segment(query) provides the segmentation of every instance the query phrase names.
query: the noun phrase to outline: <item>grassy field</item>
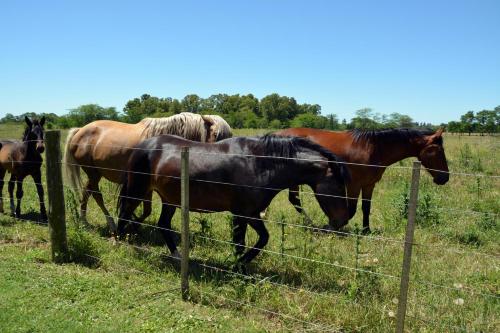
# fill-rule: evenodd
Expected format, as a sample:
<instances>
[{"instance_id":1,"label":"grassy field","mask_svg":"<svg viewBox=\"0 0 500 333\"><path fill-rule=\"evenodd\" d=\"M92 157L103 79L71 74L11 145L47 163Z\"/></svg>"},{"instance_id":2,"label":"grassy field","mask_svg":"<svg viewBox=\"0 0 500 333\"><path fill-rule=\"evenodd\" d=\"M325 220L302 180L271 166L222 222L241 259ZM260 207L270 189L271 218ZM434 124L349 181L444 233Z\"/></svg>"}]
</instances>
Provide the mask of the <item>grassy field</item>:
<instances>
[{"instance_id":1,"label":"grassy field","mask_svg":"<svg viewBox=\"0 0 500 333\"><path fill-rule=\"evenodd\" d=\"M270 206L268 227L271 237L266 249L274 252L262 253L249 268L250 279L227 272L234 262L231 244L230 218L228 214L192 214L192 239L191 302L181 301L178 263L166 257L168 253L157 230L151 227L142 227L140 234L123 243L116 243L109 239L104 217L92 199L89 206L90 230L79 227L74 197L66 190L69 241L72 263L60 265L50 263L47 226L0 216L0 332L179 331L307 331L386 332L394 330L406 220L404 216L411 170L406 168L389 168L375 189L372 206L372 235L364 237L317 234L303 228L286 226L282 229L279 222L302 224L302 219L288 202L286 193L281 193ZM410 284L407 330L413 332L498 332L500 328L500 246L499 203L500 179L453 174L445 186L435 186L425 171L421 180L419 207ZM450 170L470 174L499 175L500 157L500 137L446 135L445 144ZM22 218L36 219L39 210L35 188L30 179L26 184ZM302 193L301 198L308 213L317 226L327 222L312 196ZM116 186L102 181L101 187L110 210L114 214ZM21 137L22 127L0 125L0 138ZM360 210L346 229L354 234L361 222ZM155 203L154 212L146 222L154 226L159 216L159 205ZM172 225L180 231L180 219L177 211ZM256 234L250 230L246 244L253 244ZM410 168L410 159L395 165ZM236 134L247 135L257 132L245 130ZM5 187L2 197L8 197Z\"/></svg>"}]
</instances>

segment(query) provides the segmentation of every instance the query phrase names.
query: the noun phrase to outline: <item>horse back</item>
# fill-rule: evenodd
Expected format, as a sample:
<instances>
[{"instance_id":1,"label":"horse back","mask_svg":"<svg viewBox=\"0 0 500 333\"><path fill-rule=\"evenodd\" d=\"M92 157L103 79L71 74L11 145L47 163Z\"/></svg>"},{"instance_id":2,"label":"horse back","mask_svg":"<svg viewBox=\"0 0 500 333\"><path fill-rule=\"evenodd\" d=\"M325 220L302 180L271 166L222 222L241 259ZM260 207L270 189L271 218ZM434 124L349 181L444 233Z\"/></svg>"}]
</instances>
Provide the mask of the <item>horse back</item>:
<instances>
[{"instance_id":1,"label":"horse back","mask_svg":"<svg viewBox=\"0 0 500 333\"><path fill-rule=\"evenodd\" d=\"M0 167L10 172L18 175L25 174L30 174L32 169L41 167L41 158L38 154L28 154L25 146L22 141L14 140L0 140ZM40 162L39 164L33 162ZM28 162L23 164L22 162Z\"/></svg>"},{"instance_id":2,"label":"horse back","mask_svg":"<svg viewBox=\"0 0 500 333\"><path fill-rule=\"evenodd\" d=\"M78 164L85 166L94 173L98 173L111 181L119 182L121 178L121 172L116 170L122 170L128 159L133 148L140 142L141 126L136 124L130 124L107 120L99 120L88 124L78 130L68 143L70 146L68 151L74 158Z\"/></svg>"},{"instance_id":3,"label":"horse back","mask_svg":"<svg viewBox=\"0 0 500 333\"><path fill-rule=\"evenodd\" d=\"M358 163L369 163L371 155L373 151L369 146L356 142L349 131L333 131L305 128L290 128L275 133L275 134L285 136L295 136L304 137L326 148L347 162Z\"/></svg>"},{"instance_id":4,"label":"horse back","mask_svg":"<svg viewBox=\"0 0 500 333\"><path fill-rule=\"evenodd\" d=\"M375 164L374 158L376 153L374 146L363 141L358 141L354 139L350 131L334 131L305 128L291 128L276 132L276 135L305 137L318 144L328 149L348 163L363 164ZM348 167L352 177L352 181L349 187L353 188L362 187L379 181L385 169L383 168L375 168L366 166L349 164Z\"/></svg>"}]
</instances>

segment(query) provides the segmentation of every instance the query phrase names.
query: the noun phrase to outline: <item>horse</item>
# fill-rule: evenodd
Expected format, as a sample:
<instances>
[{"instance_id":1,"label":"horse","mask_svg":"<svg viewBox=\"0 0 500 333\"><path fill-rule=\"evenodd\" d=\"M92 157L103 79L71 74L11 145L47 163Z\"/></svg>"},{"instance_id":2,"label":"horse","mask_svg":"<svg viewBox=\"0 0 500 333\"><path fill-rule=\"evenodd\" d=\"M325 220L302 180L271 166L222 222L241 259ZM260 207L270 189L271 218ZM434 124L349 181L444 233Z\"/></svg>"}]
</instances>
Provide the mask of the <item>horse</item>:
<instances>
[{"instance_id":1,"label":"horse","mask_svg":"<svg viewBox=\"0 0 500 333\"><path fill-rule=\"evenodd\" d=\"M21 202L23 195L23 181L25 177L31 175L36 186L39 199L41 217L42 221L47 221L47 215L44 200L44 191L41 182L41 167L43 160L41 155L44 151L44 130L45 116L38 120L31 121L28 117L24 117L27 125L23 134L22 141L14 140L0 140L0 213L4 213L3 200L1 194L3 191L5 173L8 171L11 175L8 185L8 189L10 198L10 206L11 214L17 218L21 217ZM17 206L14 205L14 190L17 183L16 197L17 199Z\"/></svg>"},{"instance_id":2,"label":"horse","mask_svg":"<svg viewBox=\"0 0 500 333\"><path fill-rule=\"evenodd\" d=\"M449 179L448 167L443 145L442 128L435 131L408 129L391 129L370 131L366 130L352 130L339 132L306 128L291 128L276 132L275 135L305 137L336 154L347 162L352 163L347 165L352 175L353 181L348 184L347 189L349 200L349 220L356 214L358 196L362 194L363 232L370 233L369 218L373 191L376 184L381 178L387 167L408 157L417 157L433 178L434 184L443 185L447 183ZM299 213L304 213L298 194L298 186L289 190L289 200ZM323 227L335 231L346 225L340 223L330 224Z\"/></svg>"},{"instance_id":3,"label":"horse","mask_svg":"<svg viewBox=\"0 0 500 333\"><path fill-rule=\"evenodd\" d=\"M339 162L339 158L328 150L303 138L286 138L269 135L261 137L235 137L211 144L193 142L179 137L166 135L146 140L139 144L130 157L120 193L118 207L119 212L118 235L122 238L132 213L150 191L156 191L161 198L162 208L158 225L169 249L173 256L179 257L176 246L172 238L171 221L176 209L180 204L181 147L189 147L189 210L197 212L217 212L228 211L233 214L233 242L236 246L236 253L239 265L243 266L251 261L268 242L269 234L259 214L281 190L301 184L307 184L312 187L319 205L330 221L348 219L346 185L350 178L349 169ZM246 229L248 224L258 233L258 241L244 255Z\"/></svg>"},{"instance_id":4,"label":"horse","mask_svg":"<svg viewBox=\"0 0 500 333\"><path fill-rule=\"evenodd\" d=\"M135 124L130 124L107 120L99 120L90 123L81 128L72 128L68 134L64 151L63 163L65 167L67 177L72 187L81 193L80 215L83 223L87 223L86 215L88 200L91 194L105 216L112 235L116 230L116 226L104 203L102 195L99 189L99 183L102 177L114 183L120 183L122 176L122 170L135 146L143 140L162 134L175 134L190 139L203 142L214 142L232 136L231 128L224 119L217 115L202 115L185 112L173 116L162 118L146 118ZM144 210L139 220L143 221L151 214L151 196L144 203ZM83 186L80 171L80 166L87 175L89 181Z\"/></svg>"}]
</instances>

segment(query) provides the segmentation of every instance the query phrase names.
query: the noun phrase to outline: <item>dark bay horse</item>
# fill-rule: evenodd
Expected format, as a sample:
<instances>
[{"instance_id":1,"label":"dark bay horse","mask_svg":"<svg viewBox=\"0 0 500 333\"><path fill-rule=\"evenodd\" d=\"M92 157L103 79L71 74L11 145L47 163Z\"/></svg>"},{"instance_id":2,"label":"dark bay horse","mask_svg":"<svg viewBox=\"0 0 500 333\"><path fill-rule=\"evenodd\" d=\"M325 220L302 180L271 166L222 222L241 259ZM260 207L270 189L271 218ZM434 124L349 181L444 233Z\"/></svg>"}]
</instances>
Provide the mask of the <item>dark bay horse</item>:
<instances>
[{"instance_id":1,"label":"dark bay horse","mask_svg":"<svg viewBox=\"0 0 500 333\"><path fill-rule=\"evenodd\" d=\"M423 131L412 129L393 129L373 131L355 130L339 132L305 128L293 128L280 131L274 134L286 136L295 136L307 138L331 151L347 162L362 164L375 165L380 167L347 164L352 176L352 180L347 187L348 197L353 198L349 200L350 220L354 215L357 208L357 199L362 192L363 232L370 232L369 221L372 194L376 183L380 180L387 166L409 157L417 157L432 176L435 183L439 185L445 184L449 179L448 167L443 145L442 128L435 132L431 131ZM296 208L299 213L303 212L298 195L298 188L294 187L289 194L289 200ZM342 223L331 224L325 227L337 230L342 227Z\"/></svg>"},{"instance_id":2,"label":"dark bay horse","mask_svg":"<svg viewBox=\"0 0 500 333\"><path fill-rule=\"evenodd\" d=\"M45 120L43 116L40 121L36 120L31 121L28 117L24 117L27 125L23 135L22 141L12 140L0 140L0 214L4 212L3 201L1 194L3 191L5 173L8 171L11 175L8 185L8 189L10 197L10 207L12 215L19 218L21 214L21 201L23 194L23 181L26 176L31 175L35 183L40 201L40 207L41 217L43 221L47 220L46 210L44 203L44 194L43 187L41 183L41 167L43 160L41 154L44 150L44 131L43 127ZM14 205L14 188L17 183L16 197L17 199L17 206Z\"/></svg>"},{"instance_id":3,"label":"dark bay horse","mask_svg":"<svg viewBox=\"0 0 500 333\"><path fill-rule=\"evenodd\" d=\"M236 254L240 257L238 262L243 265L251 261L268 242L268 232L259 214L281 190L301 184L307 184L312 187L321 208L331 221L346 221L348 214L345 185L350 179L349 171L343 164L331 163L339 161L335 155L326 149L303 138L284 138L270 135L258 138L237 137L210 144L189 141L176 136L164 135L145 140L136 147L129 160L119 199L119 213L118 234L123 235L126 223L131 217L134 210L151 191L156 191L162 199L162 209L158 224L172 254L179 255L172 237L171 223L176 207L180 205L180 151L183 146L190 147L189 159L190 191L190 210L201 212L215 212L228 211L234 214L233 223L233 241L236 245ZM244 254L246 228L248 224L256 231L259 237L255 245Z\"/></svg>"}]
</instances>

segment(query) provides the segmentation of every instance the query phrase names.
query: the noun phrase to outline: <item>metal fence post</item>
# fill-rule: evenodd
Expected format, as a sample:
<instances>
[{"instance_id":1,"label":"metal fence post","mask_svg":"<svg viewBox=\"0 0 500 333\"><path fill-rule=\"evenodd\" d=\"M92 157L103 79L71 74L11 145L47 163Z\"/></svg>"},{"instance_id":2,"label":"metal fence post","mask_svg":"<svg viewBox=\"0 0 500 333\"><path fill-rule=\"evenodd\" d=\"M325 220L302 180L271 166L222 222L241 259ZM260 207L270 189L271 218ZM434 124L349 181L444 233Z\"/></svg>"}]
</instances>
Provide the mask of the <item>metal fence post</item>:
<instances>
[{"instance_id":1,"label":"metal fence post","mask_svg":"<svg viewBox=\"0 0 500 333\"><path fill-rule=\"evenodd\" d=\"M413 163L412 178L410 192L408 215L408 222L406 227L406 231L404 247L404 254L402 266L402 271L400 285L400 293L398 303L396 333L403 333L406 313L408 288L409 286L409 277L411 264L411 260L416 213L418 198L419 181L421 164L420 160Z\"/></svg>"},{"instance_id":2,"label":"metal fence post","mask_svg":"<svg viewBox=\"0 0 500 333\"><path fill-rule=\"evenodd\" d=\"M182 220L181 235L182 250L181 255L181 291L183 300L188 300L189 296L189 282L188 278L189 258L189 147L182 147L181 154L181 216Z\"/></svg>"},{"instance_id":3,"label":"metal fence post","mask_svg":"<svg viewBox=\"0 0 500 333\"><path fill-rule=\"evenodd\" d=\"M60 131L56 130L52 130L45 133L46 158L46 174L48 193L48 201L49 205L48 212L48 220L51 245L52 260L59 263L63 262L67 259L68 251L66 231L65 206L62 177L61 164Z\"/></svg>"}]
</instances>

